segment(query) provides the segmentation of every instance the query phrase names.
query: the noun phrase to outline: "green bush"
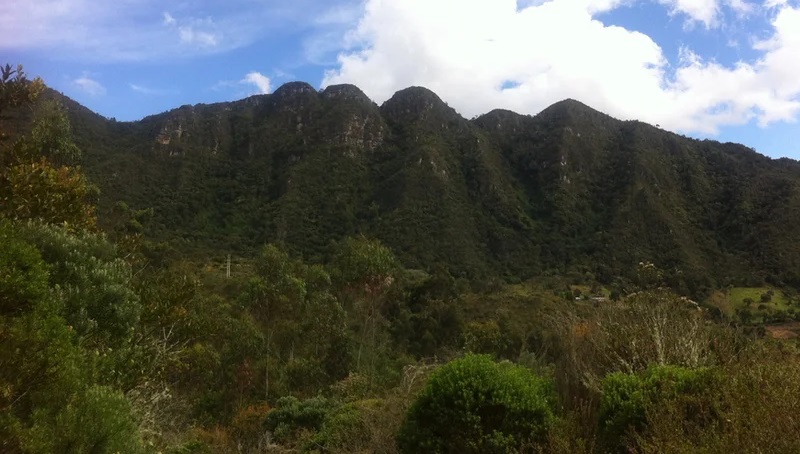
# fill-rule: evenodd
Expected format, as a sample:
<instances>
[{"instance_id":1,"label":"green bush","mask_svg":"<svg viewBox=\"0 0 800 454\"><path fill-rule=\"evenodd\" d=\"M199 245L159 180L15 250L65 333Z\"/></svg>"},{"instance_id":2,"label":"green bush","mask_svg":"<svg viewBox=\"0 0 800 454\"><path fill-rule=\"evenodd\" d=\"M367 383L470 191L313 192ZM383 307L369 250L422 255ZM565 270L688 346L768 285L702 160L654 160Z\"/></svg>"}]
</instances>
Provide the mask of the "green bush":
<instances>
[{"instance_id":1,"label":"green bush","mask_svg":"<svg viewBox=\"0 0 800 454\"><path fill-rule=\"evenodd\" d=\"M128 337L139 320L141 308L138 295L133 291L131 282L132 272L129 264L117 256L115 246L106 240L105 236L86 232L71 232L63 227L30 222L18 226L22 235L39 250L44 261L49 267L51 284L64 305L64 317L80 336L87 336L101 334L112 342L120 342Z\"/></svg>"},{"instance_id":2,"label":"green bush","mask_svg":"<svg viewBox=\"0 0 800 454\"><path fill-rule=\"evenodd\" d=\"M290 443L296 439L299 432L303 429L307 430L316 431L320 429L327 415L334 407L334 403L323 397L316 397L302 401L292 396L284 396L277 401L277 407L267 415L265 422L265 428L272 433L275 440L280 443Z\"/></svg>"},{"instance_id":3,"label":"green bush","mask_svg":"<svg viewBox=\"0 0 800 454\"><path fill-rule=\"evenodd\" d=\"M342 405L330 412L325 419L319 431L312 440L314 446L323 448L328 451L351 452L364 452L370 443L370 428L368 419L370 410L382 403L377 400L363 400Z\"/></svg>"},{"instance_id":4,"label":"green bush","mask_svg":"<svg viewBox=\"0 0 800 454\"><path fill-rule=\"evenodd\" d=\"M602 395L600 407L600 423L601 441L609 451L628 452L635 440L635 435L641 435L647 429L648 417L656 408L671 406L692 409L682 412L695 418L694 425L700 428L709 417L713 417L713 407L708 400L711 395L707 392L716 388L720 376L714 369L708 368L691 369L677 366L654 366L639 374L611 373L602 382Z\"/></svg>"},{"instance_id":5,"label":"green bush","mask_svg":"<svg viewBox=\"0 0 800 454\"><path fill-rule=\"evenodd\" d=\"M406 453L419 452L437 453L450 452L514 452L530 449L544 440L548 428L554 419L552 405L554 399L551 383L522 367L505 362L497 364L487 355L468 355L444 366L432 375L428 384L409 410L397 439L401 451Z\"/></svg>"},{"instance_id":6,"label":"green bush","mask_svg":"<svg viewBox=\"0 0 800 454\"><path fill-rule=\"evenodd\" d=\"M36 248L16 236L12 224L6 221L0 221L0 243L4 245L0 250L0 313L5 314L17 313L31 308L34 303L44 298L47 293L48 281L47 267L42 260L39 252Z\"/></svg>"},{"instance_id":7,"label":"green bush","mask_svg":"<svg viewBox=\"0 0 800 454\"><path fill-rule=\"evenodd\" d=\"M46 411L34 412L34 425L26 438L27 447L32 452L91 453L135 453L143 451L137 423L131 411L130 404L121 392L107 387L95 386L78 395L56 415L54 423Z\"/></svg>"}]
</instances>

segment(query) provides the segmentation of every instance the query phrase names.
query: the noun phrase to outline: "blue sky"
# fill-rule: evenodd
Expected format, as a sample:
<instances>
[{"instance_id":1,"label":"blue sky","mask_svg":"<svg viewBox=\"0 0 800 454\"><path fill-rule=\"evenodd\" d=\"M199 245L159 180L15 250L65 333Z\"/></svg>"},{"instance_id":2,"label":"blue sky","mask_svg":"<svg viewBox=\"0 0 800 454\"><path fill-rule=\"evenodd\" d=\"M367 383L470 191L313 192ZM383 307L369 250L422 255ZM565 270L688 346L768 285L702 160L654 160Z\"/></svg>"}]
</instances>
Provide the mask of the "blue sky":
<instances>
[{"instance_id":1,"label":"blue sky","mask_svg":"<svg viewBox=\"0 0 800 454\"><path fill-rule=\"evenodd\" d=\"M233 100L272 91L286 81L304 80L319 88L336 83L355 83L379 104L409 85L426 85L468 119L498 107L532 115L560 99L573 98L621 119L639 119L688 136L744 143L771 157L800 157L800 0L368 0L364 1L186 0L3 0L0 4L0 55L3 63L22 63L29 74L41 76L48 84L104 116L131 121L182 105Z\"/></svg>"}]
</instances>

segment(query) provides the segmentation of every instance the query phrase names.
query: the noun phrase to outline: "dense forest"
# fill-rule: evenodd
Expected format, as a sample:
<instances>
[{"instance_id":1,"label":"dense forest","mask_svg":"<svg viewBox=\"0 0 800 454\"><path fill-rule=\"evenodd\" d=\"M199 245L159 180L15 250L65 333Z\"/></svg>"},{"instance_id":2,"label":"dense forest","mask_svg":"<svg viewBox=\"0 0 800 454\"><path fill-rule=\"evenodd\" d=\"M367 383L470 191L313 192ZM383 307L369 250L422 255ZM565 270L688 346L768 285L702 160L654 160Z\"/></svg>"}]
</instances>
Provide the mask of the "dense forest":
<instances>
[{"instance_id":1,"label":"dense forest","mask_svg":"<svg viewBox=\"0 0 800 454\"><path fill-rule=\"evenodd\" d=\"M444 453L799 452L800 364L796 341L800 315L800 252L796 243L799 166L795 161L768 159L743 146L687 139L642 123L618 121L574 101L559 102L533 118L500 110L466 121L425 88L406 89L378 108L354 86L335 86L320 92L303 83L288 84L271 94L218 105L185 107L128 124L104 119L25 76L21 67L4 67L0 79L0 446L3 453L420 452Z\"/></svg>"}]
</instances>

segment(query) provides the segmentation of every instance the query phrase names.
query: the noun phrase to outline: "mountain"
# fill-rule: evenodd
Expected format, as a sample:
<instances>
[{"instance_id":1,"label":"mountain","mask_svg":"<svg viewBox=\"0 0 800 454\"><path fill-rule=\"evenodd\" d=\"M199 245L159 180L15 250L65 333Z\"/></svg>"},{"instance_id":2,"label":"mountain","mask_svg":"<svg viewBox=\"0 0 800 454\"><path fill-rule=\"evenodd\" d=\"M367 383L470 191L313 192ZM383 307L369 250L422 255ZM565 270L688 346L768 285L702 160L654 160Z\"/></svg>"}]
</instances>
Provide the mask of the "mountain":
<instances>
[{"instance_id":1,"label":"mountain","mask_svg":"<svg viewBox=\"0 0 800 454\"><path fill-rule=\"evenodd\" d=\"M105 119L65 98L77 142L84 151L84 169L101 190L100 211L108 214L119 200L136 209L154 208L154 216L145 233L186 252L249 255L264 242L277 242L313 261L325 257L333 241L358 233L383 240L410 267L446 266L455 275L477 280L497 276L514 280L541 274L591 275L603 282L631 274L639 262L652 262L664 270L671 284L693 296L726 284L770 281L800 286L800 164L794 160L771 160L742 145L690 139L638 121L620 121L571 99L556 103L533 117L498 109L468 121L429 90L417 86L401 90L379 107L354 85L337 85L318 91L303 82L291 82L270 94L227 103L185 106L128 124Z\"/></svg>"}]
</instances>

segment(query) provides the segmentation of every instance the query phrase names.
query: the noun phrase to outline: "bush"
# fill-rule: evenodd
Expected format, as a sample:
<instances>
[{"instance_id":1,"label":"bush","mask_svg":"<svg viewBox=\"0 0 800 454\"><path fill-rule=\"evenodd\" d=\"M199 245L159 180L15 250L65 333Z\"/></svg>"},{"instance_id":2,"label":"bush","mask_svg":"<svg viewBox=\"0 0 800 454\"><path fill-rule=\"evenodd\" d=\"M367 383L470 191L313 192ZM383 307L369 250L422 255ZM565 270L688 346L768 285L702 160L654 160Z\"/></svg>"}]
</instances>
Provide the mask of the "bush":
<instances>
[{"instance_id":1,"label":"bush","mask_svg":"<svg viewBox=\"0 0 800 454\"><path fill-rule=\"evenodd\" d=\"M327 415L319 431L312 440L313 445L317 447L323 447L325 451L342 452L368 452L371 441L371 428L369 424L369 416L383 403L378 400L363 400L340 406Z\"/></svg>"},{"instance_id":2,"label":"bush","mask_svg":"<svg viewBox=\"0 0 800 454\"><path fill-rule=\"evenodd\" d=\"M559 385L564 394L592 399L601 391L603 379L611 372L636 373L644 371L652 365L677 365L690 368L709 366L726 361L736 347L736 339L732 332L720 330L706 322L704 314L686 300L670 292L658 289L629 295L618 303L602 305L587 312L581 312L577 309L568 309L551 320L557 334L558 347L561 352L557 358L557 373L561 378Z\"/></svg>"},{"instance_id":3,"label":"bush","mask_svg":"<svg viewBox=\"0 0 800 454\"><path fill-rule=\"evenodd\" d=\"M291 443L295 441L302 430L312 431L319 431L327 415L334 407L334 403L323 397L317 397L301 401L293 396L287 396L279 399L275 409L268 414L264 424L266 429L271 432L275 440L280 443Z\"/></svg>"},{"instance_id":4,"label":"bush","mask_svg":"<svg viewBox=\"0 0 800 454\"><path fill-rule=\"evenodd\" d=\"M12 225L6 221L0 221L0 242L3 246L0 250L0 314L15 314L31 308L34 303L44 298L47 293L48 283L48 277L47 268L38 250L31 245L16 237Z\"/></svg>"},{"instance_id":5,"label":"bush","mask_svg":"<svg viewBox=\"0 0 800 454\"><path fill-rule=\"evenodd\" d=\"M487 355L468 355L444 366L432 375L428 384L409 410L397 439L401 452L428 452L432 453L453 452L513 452L531 448L544 440L548 427L554 419L552 405L554 399L551 383L522 367L507 363L496 363Z\"/></svg>"},{"instance_id":6,"label":"bush","mask_svg":"<svg viewBox=\"0 0 800 454\"><path fill-rule=\"evenodd\" d=\"M79 452L104 453L108 452L133 453L142 452L143 448L136 420L132 414L130 404L121 392L102 386L95 386L90 388L63 409L55 418L55 423L51 422L45 410L34 411L34 425L27 436L26 445L33 452Z\"/></svg>"},{"instance_id":7,"label":"bush","mask_svg":"<svg viewBox=\"0 0 800 454\"><path fill-rule=\"evenodd\" d=\"M689 411L680 411L698 430L708 424L709 418L714 419L714 412L710 404L708 391L714 389L719 381L719 376L714 369L708 368L691 369L675 366L654 366L639 374L611 373L603 381L602 395L600 409L600 430L602 442L609 451L628 452L635 442L635 435L641 435L647 428L649 414L657 408L671 407Z\"/></svg>"}]
</instances>

